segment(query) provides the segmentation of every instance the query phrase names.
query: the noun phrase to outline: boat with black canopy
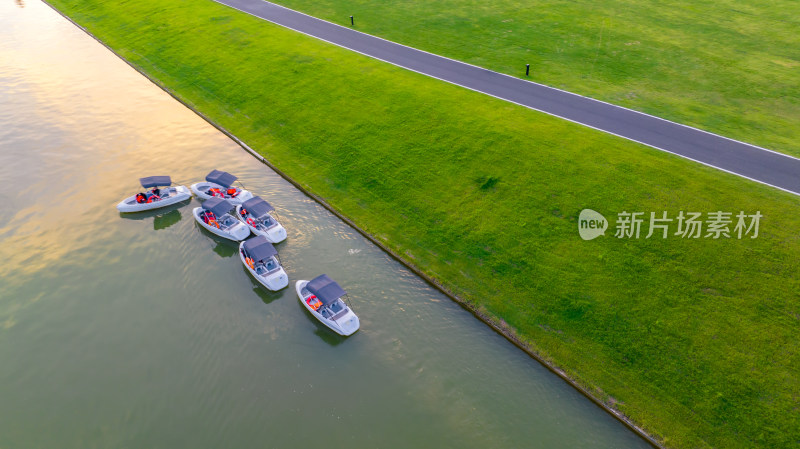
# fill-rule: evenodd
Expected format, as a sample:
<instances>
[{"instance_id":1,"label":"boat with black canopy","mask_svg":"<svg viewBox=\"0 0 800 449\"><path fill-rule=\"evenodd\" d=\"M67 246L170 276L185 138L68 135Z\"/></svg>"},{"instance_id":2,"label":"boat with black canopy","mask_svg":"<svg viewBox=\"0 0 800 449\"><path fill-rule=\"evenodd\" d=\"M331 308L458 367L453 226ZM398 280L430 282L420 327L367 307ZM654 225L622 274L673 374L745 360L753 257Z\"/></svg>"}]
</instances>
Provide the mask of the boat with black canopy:
<instances>
[{"instance_id":1,"label":"boat with black canopy","mask_svg":"<svg viewBox=\"0 0 800 449\"><path fill-rule=\"evenodd\" d=\"M216 197L226 199L234 204L240 204L253 197L252 193L245 189L234 186L233 184L238 178L230 173L214 169L205 178L205 182L199 182L191 185L191 189L199 199L208 199Z\"/></svg>"},{"instance_id":2,"label":"boat with black canopy","mask_svg":"<svg viewBox=\"0 0 800 449\"><path fill-rule=\"evenodd\" d=\"M231 203L224 199L220 198L211 198L203 203L201 207L197 207L193 209L193 214L198 223L210 232L222 237L232 240L238 241L246 238L250 235L250 231L248 227L235 218L229 213L234 207Z\"/></svg>"},{"instance_id":3,"label":"boat with black canopy","mask_svg":"<svg viewBox=\"0 0 800 449\"><path fill-rule=\"evenodd\" d=\"M351 335L359 329L360 323L358 318L345 301L347 297L346 291L328 276L324 274L309 281L305 280L296 281L296 290L299 300L311 314L324 324L339 334L345 336Z\"/></svg>"},{"instance_id":4,"label":"boat with black canopy","mask_svg":"<svg viewBox=\"0 0 800 449\"><path fill-rule=\"evenodd\" d=\"M254 197L246 201L241 205L236 205L236 216L249 227L254 234L264 236L270 243L277 243L286 239L287 235L286 231L273 214L276 209L266 201L258 196Z\"/></svg>"},{"instance_id":5,"label":"boat with black canopy","mask_svg":"<svg viewBox=\"0 0 800 449\"><path fill-rule=\"evenodd\" d=\"M121 212L136 212L150 210L175 204L191 198L191 192L184 186L177 186L171 187L172 181L170 176L151 176L149 177L140 178L140 183L145 191L129 197L123 200L117 205L117 209Z\"/></svg>"},{"instance_id":6,"label":"boat with black canopy","mask_svg":"<svg viewBox=\"0 0 800 449\"><path fill-rule=\"evenodd\" d=\"M269 290L276 291L286 287L289 282L288 276L281 265L277 250L274 247L264 236L259 235L248 239L240 243L239 249L240 259L254 277Z\"/></svg>"}]
</instances>

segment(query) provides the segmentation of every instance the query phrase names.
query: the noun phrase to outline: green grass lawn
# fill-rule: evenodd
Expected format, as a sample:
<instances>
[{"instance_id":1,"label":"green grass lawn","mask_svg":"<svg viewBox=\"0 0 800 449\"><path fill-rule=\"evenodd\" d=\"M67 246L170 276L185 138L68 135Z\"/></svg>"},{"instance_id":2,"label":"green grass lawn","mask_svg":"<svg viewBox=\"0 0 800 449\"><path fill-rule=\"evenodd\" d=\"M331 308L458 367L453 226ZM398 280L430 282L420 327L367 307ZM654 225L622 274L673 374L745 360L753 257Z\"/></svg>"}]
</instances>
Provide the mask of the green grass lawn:
<instances>
[{"instance_id":1,"label":"green grass lawn","mask_svg":"<svg viewBox=\"0 0 800 449\"><path fill-rule=\"evenodd\" d=\"M673 448L793 447L800 443L800 346L800 273L800 198L602 133L391 66L269 24L207 0L51 0L61 9L137 66L248 143L270 161L471 304L512 328L530 347ZM758 239L616 239L611 236L618 211L667 212L674 217L679 211L763 213ZM613 222L607 236L584 242L577 236L577 216L584 207L602 212Z\"/></svg>"},{"instance_id":2,"label":"green grass lawn","mask_svg":"<svg viewBox=\"0 0 800 449\"><path fill-rule=\"evenodd\" d=\"M711 2L638 0L576 1L552 0L494 0L487 2L472 0L415 0L402 2L386 0L275 0L275 2L349 27L349 16L354 14L358 30L508 74L524 77L526 63L531 63L532 80L621 105L800 157L800 2L789 0L762 2L724 0Z\"/></svg>"}]
</instances>

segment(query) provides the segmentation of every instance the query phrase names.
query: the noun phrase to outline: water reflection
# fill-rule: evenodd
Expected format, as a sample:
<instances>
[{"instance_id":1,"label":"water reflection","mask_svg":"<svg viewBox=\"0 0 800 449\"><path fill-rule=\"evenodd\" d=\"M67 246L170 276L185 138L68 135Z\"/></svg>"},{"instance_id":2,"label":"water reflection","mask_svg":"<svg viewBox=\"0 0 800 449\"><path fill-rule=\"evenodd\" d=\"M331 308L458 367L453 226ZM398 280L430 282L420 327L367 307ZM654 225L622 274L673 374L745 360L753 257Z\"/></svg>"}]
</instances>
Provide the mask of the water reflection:
<instances>
[{"instance_id":1,"label":"water reflection","mask_svg":"<svg viewBox=\"0 0 800 449\"><path fill-rule=\"evenodd\" d=\"M153 225L155 230L162 230L168 228L177 223L181 220L182 216L180 212L176 209L171 211L170 211L165 214L156 216Z\"/></svg>"},{"instance_id":2,"label":"water reflection","mask_svg":"<svg viewBox=\"0 0 800 449\"><path fill-rule=\"evenodd\" d=\"M314 334L321 338L324 342L333 347L337 346L345 342L348 338L339 335L328 328L317 320L312 317L308 317L315 322L315 326L318 327L314 330ZM307 316L308 312L304 310Z\"/></svg>"},{"instance_id":3,"label":"water reflection","mask_svg":"<svg viewBox=\"0 0 800 449\"><path fill-rule=\"evenodd\" d=\"M206 236L211 239L216 243L212 249L214 253L218 255L222 258L230 258L237 254L239 246L238 242L236 242L217 236L204 228L198 224L195 226Z\"/></svg>"},{"instance_id":4,"label":"water reflection","mask_svg":"<svg viewBox=\"0 0 800 449\"><path fill-rule=\"evenodd\" d=\"M119 213L120 218L127 220L141 221L146 219L153 218L153 230L160 230L166 229L181 221L182 216L179 210L191 202L191 198L187 200L161 208L153 210L131 213Z\"/></svg>"},{"instance_id":5,"label":"water reflection","mask_svg":"<svg viewBox=\"0 0 800 449\"><path fill-rule=\"evenodd\" d=\"M250 282L253 291L261 300L266 306L278 299L282 298L284 289L278 292L273 292L267 289L251 275L248 269L241 265L241 270ZM290 286L286 288L291 288L292 282L290 279Z\"/></svg>"}]
</instances>

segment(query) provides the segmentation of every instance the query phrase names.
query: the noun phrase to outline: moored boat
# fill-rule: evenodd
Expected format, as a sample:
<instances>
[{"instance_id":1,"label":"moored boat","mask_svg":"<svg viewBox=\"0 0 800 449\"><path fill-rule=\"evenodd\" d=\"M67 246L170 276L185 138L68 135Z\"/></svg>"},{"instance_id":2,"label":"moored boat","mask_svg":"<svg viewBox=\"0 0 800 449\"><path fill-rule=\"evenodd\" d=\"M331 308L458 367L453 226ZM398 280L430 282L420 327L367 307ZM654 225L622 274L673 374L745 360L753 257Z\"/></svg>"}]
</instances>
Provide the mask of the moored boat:
<instances>
[{"instance_id":1,"label":"moored boat","mask_svg":"<svg viewBox=\"0 0 800 449\"><path fill-rule=\"evenodd\" d=\"M359 319L343 299L347 297L346 291L328 276L324 274L309 281L305 280L296 281L296 291L301 304L318 320L339 334L345 336L351 335L359 329L360 325Z\"/></svg>"},{"instance_id":2,"label":"moored boat","mask_svg":"<svg viewBox=\"0 0 800 449\"><path fill-rule=\"evenodd\" d=\"M233 183L238 179L235 175L215 169L210 172L205 178L205 182L199 182L191 185L191 189L197 197L203 199L218 198L222 198L227 200L234 204L241 204L249 199L253 197L252 193L245 189L234 186Z\"/></svg>"},{"instance_id":3,"label":"moored boat","mask_svg":"<svg viewBox=\"0 0 800 449\"><path fill-rule=\"evenodd\" d=\"M239 254L242 262L251 274L263 285L269 290L276 291L286 287L289 282L288 276L282 267L279 259L277 251L274 247L264 236L258 235L242 242L239 247Z\"/></svg>"},{"instance_id":4,"label":"moored boat","mask_svg":"<svg viewBox=\"0 0 800 449\"><path fill-rule=\"evenodd\" d=\"M264 236L270 243L277 243L286 239L286 231L273 214L275 210L273 206L258 196L254 197L246 201L241 205L236 206L236 216L249 227L254 234Z\"/></svg>"},{"instance_id":5,"label":"moored boat","mask_svg":"<svg viewBox=\"0 0 800 449\"><path fill-rule=\"evenodd\" d=\"M120 212L136 212L150 210L167 206L178 203L191 198L191 192L184 186L180 186L171 187L172 182L170 176L151 176L149 177L140 178L140 182L145 191L129 197L118 203L117 208Z\"/></svg>"},{"instance_id":6,"label":"moored boat","mask_svg":"<svg viewBox=\"0 0 800 449\"><path fill-rule=\"evenodd\" d=\"M201 207L197 207L193 209L193 214L197 222L208 231L225 238L237 241L245 239L250 235L250 231L248 227L235 218L229 213L233 206L230 202L221 198L211 198L203 203Z\"/></svg>"}]
</instances>

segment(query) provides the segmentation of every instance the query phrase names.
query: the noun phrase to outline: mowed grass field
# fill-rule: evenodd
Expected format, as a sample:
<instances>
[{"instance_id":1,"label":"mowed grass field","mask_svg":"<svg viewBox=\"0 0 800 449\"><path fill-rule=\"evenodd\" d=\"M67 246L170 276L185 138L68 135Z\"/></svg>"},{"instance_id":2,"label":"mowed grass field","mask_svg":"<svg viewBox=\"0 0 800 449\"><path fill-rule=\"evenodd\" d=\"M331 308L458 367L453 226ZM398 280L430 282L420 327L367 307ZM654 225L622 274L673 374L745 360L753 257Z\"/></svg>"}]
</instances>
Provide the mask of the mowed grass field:
<instances>
[{"instance_id":1,"label":"mowed grass field","mask_svg":"<svg viewBox=\"0 0 800 449\"><path fill-rule=\"evenodd\" d=\"M526 63L531 64L531 80L628 107L800 157L800 2L789 0L765 2L722 0L713 2L637 0L578 1L550 0L493 0L488 2L472 0L403 1L377 0L273 0L277 3L349 27L349 16L354 14L356 29L388 39L515 76L524 77Z\"/></svg>"},{"instance_id":2,"label":"mowed grass field","mask_svg":"<svg viewBox=\"0 0 800 449\"><path fill-rule=\"evenodd\" d=\"M800 442L800 345L800 272L800 198L630 142L388 65L273 25L207 0L52 0L53 4L176 94L234 133L287 173L473 306L508 327L534 350L671 447L794 447ZM680 211L763 213L758 238L643 239L619 239L612 237L617 212L668 212L673 219ZM598 210L612 222L607 235L588 242L579 238L577 216L584 207Z\"/></svg>"}]
</instances>

